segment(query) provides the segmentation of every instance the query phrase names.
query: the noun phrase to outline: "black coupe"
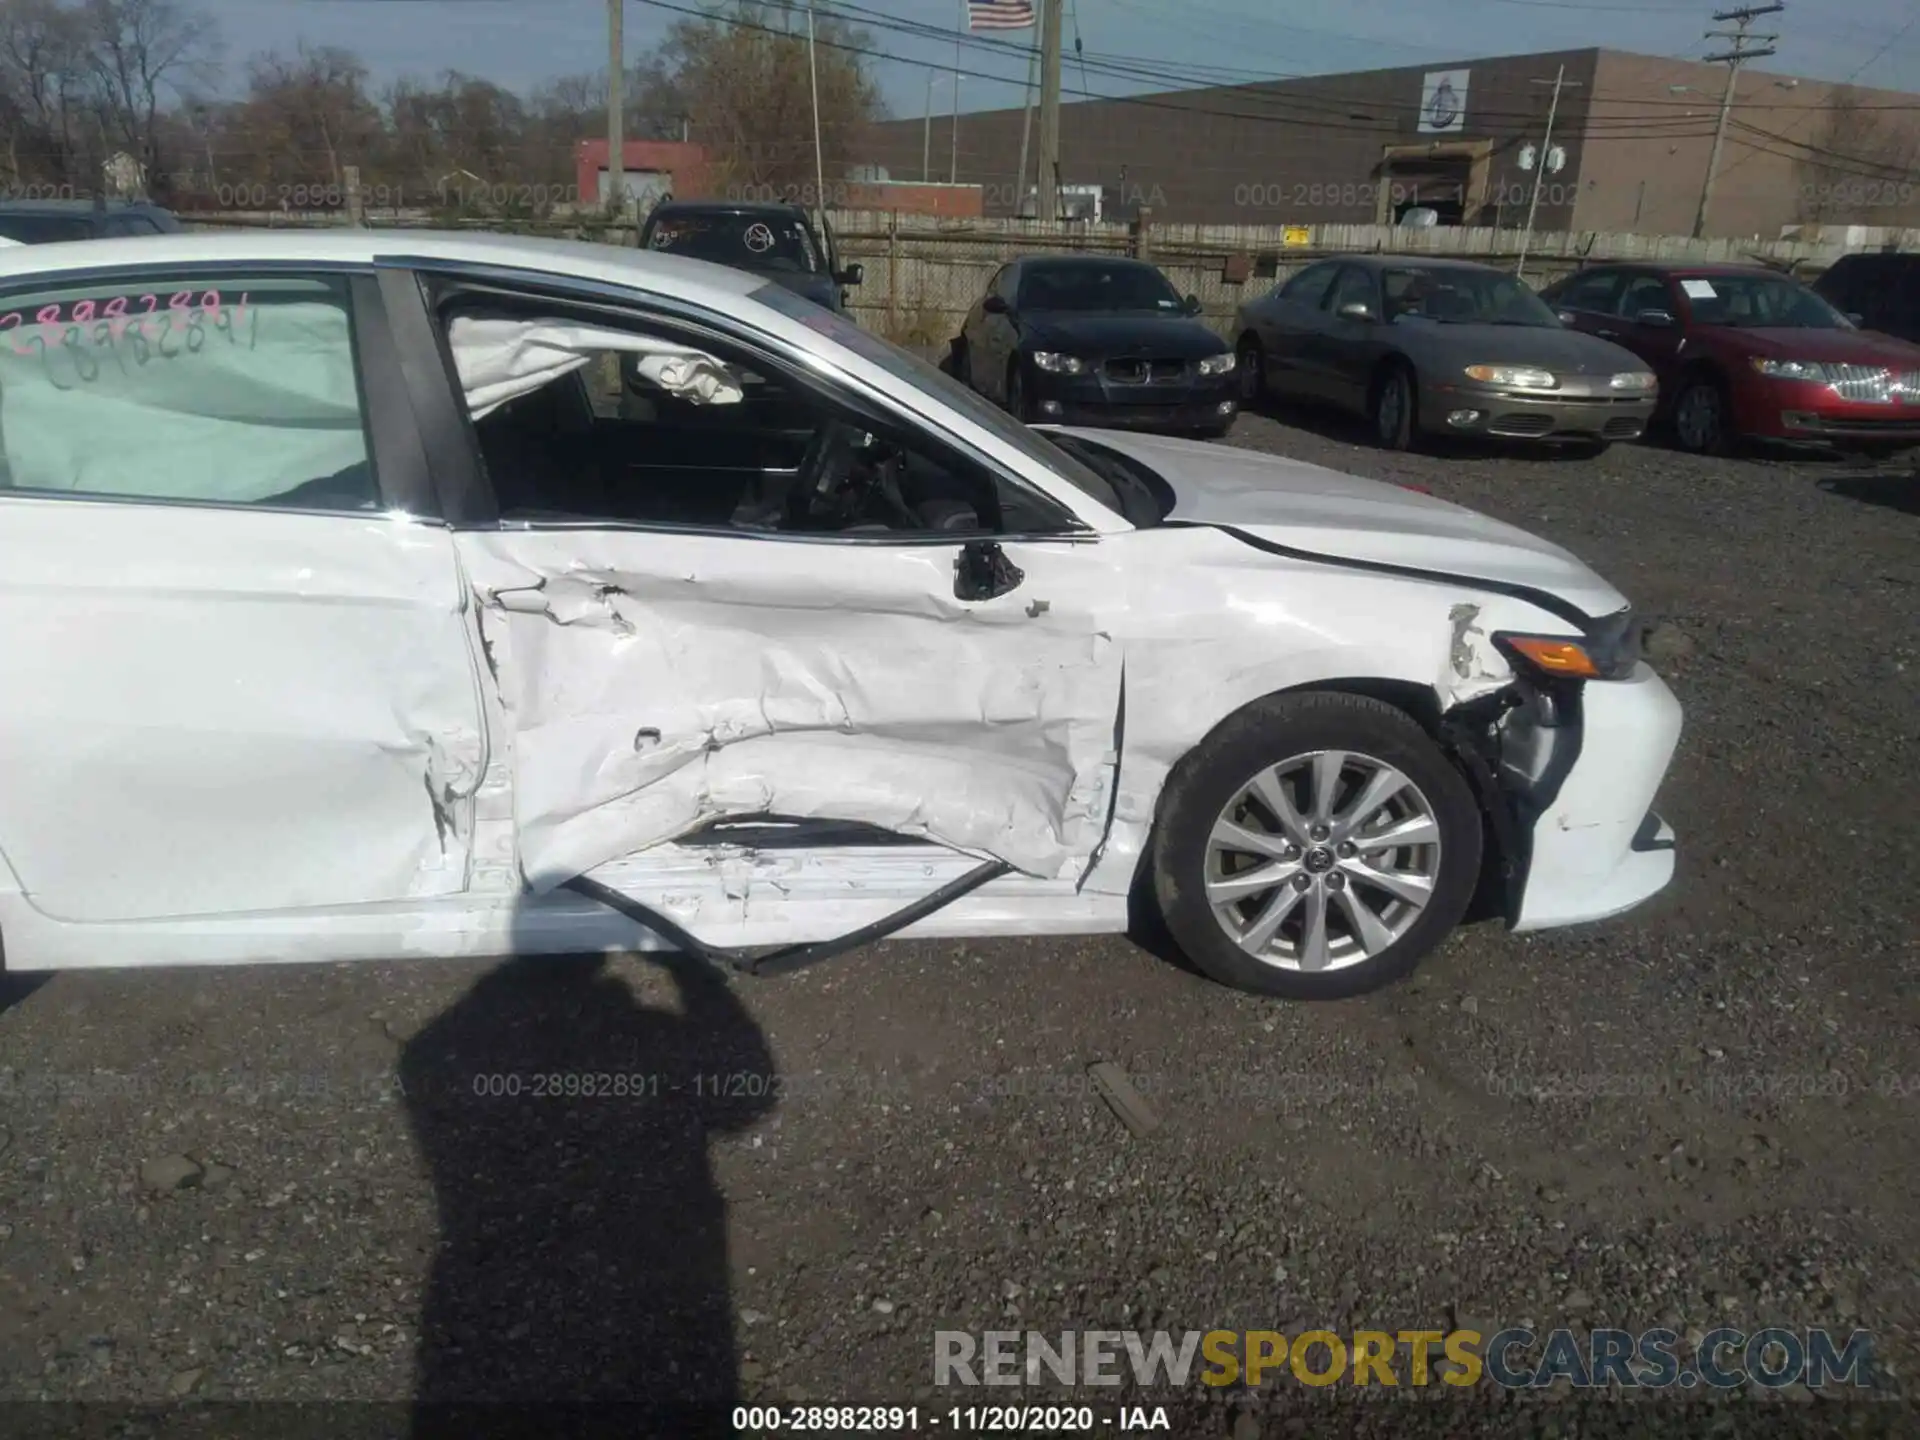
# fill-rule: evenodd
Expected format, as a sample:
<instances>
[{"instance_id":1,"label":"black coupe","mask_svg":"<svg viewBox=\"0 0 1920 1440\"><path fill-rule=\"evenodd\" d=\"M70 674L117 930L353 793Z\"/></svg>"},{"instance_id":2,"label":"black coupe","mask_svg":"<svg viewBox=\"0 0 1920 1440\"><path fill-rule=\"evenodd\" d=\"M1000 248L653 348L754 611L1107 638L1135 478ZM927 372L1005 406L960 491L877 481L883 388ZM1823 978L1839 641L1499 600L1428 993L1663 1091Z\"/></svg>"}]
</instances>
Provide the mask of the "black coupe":
<instances>
[{"instance_id":1,"label":"black coupe","mask_svg":"<svg viewBox=\"0 0 1920 1440\"><path fill-rule=\"evenodd\" d=\"M1039 256L1003 266L970 312L946 362L953 374L1024 421L1155 430L1217 436L1230 428L1238 408L1234 354L1229 344L1199 321L1200 302L1190 295L1183 300L1158 268L1138 260Z\"/></svg>"}]
</instances>

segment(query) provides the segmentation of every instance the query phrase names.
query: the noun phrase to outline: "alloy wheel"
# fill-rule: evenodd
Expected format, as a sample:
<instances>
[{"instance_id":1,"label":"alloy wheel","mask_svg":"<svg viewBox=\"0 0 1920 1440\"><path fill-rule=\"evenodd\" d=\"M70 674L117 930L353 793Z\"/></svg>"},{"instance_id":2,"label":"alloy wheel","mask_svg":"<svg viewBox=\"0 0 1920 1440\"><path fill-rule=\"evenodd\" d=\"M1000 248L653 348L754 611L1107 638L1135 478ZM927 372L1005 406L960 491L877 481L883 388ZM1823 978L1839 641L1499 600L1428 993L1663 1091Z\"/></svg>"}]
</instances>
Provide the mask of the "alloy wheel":
<instances>
[{"instance_id":1,"label":"alloy wheel","mask_svg":"<svg viewBox=\"0 0 1920 1440\"><path fill-rule=\"evenodd\" d=\"M1695 382L1677 400L1674 420L1675 428L1683 446L1690 451L1703 452L1712 449L1719 439L1721 428L1720 397L1716 388L1709 383Z\"/></svg>"},{"instance_id":2,"label":"alloy wheel","mask_svg":"<svg viewBox=\"0 0 1920 1440\"><path fill-rule=\"evenodd\" d=\"M1378 438L1384 445L1395 446L1399 443L1405 421L1408 402L1405 378L1397 373L1390 376L1384 381L1378 404L1376 426Z\"/></svg>"},{"instance_id":3,"label":"alloy wheel","mask_svg":"<svg viewBox=\"0 0 1920 1440\"><path fill-rule=\"evenodd\" d=\"M1262 350L1257 341L1249 338L1241 342L1237 363L1240 379L1240 398L1244 404L1253 404L1264 397L1264 371Z\"/></svg>"},{"instance_id":4,"label":"alloy wheel","mask_svg":"<svg viewBox=\"0 0 1920 1440\"><path fill-rule=\"evenodd\" d=\"M1294 756L1251 777L1220 812L1208 839L1204 876L1207 901L1216 919L1233 943L1257 960L1283 969L1316 972L1343 968L1374 958L1407 934L1432 901L1441 866L1441 830L1431 801L1405 773L1357 751L1325 750Z\"/></svg>"}]
</instances>

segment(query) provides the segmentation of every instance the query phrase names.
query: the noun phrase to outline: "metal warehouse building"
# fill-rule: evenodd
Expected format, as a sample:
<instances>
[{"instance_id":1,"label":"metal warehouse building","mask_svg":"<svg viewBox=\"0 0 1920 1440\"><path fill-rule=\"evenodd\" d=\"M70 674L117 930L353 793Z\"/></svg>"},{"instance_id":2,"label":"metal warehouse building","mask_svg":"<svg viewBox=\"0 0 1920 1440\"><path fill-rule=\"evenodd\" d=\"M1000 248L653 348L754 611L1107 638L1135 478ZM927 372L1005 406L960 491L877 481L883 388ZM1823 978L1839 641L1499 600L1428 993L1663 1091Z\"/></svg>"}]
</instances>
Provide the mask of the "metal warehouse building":
<instances>
[{"instance_id":1,"label":"metal warehouse building","mask_svg":"<svg viewBox=\"0 0 1920 1440\"><path fill-rule=\"evenodd\" d=\"M1435 208L1444 224L1521 225L1536 174L1540 179L1539 229L1687 234L1694 226L1727 74L1725 66L1597 49L1583 49L1062 104L1060 183L1102 187L1108 219L1150 206L1156 221L1232 224L1385 224L1414 203ZM1705 234L1778 238L1783 227L1807 223L1920 225L1920 96L1797 79L1746 68L1739 73ZM868 156L896 180L952 178L985 187L988 214L1013 214L1034 178L1016 184L1026 112L1017 108L958 116L895 121L875 126ZM1556 75L1562 77L1550 149L1544 142Z\"/></svg>"}]
</instances>

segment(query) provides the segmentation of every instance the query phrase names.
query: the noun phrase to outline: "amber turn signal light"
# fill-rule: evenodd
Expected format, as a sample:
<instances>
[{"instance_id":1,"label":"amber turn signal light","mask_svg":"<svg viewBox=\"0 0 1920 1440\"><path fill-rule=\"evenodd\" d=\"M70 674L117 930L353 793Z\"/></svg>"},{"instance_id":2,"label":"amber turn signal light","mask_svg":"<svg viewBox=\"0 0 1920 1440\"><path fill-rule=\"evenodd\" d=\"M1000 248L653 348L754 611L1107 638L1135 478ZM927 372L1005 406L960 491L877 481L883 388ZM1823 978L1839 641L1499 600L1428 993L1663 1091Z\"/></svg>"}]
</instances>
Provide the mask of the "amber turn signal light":
<instances>
[{"instance_id":1,"label":"amber turn signal light","mask_svg":"<svg viewBox=\"0 0 1920 1440\"><path fill-rule=\"evenodd\" d=\"M1599 678L1601 672L1580 642L1557 637L1505 636L1507 646L1544 674L1580 678Z\"/></svg>"}]
</instances>

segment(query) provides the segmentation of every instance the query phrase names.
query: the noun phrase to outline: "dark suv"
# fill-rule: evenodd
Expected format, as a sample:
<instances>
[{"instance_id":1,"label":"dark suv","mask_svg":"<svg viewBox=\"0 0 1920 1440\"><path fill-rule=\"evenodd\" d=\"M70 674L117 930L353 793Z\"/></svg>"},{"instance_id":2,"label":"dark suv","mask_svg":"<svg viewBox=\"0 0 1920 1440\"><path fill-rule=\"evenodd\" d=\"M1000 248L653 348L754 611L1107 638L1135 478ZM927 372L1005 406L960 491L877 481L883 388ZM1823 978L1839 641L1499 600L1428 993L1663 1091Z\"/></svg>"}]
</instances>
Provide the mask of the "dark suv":
<instances>
[{"instance_id":1,"label":"dark suv","mask_svg":"<svg viewBox=\"0 0 1920 1440\"><path fill-rule=\"evenodd\" d=\"M1844 256L1815 280L1812 289L1835 308L1864 328L1920 344L1920 254L1864 253Z\"/></svg>"},{"instance_id":2,"label":"dark suv","mask_svg":"<svg viewBox=\"0 0 1920 1440\"><path fill-rule=\"evenodd\" d=\"M32 244L179 233L183 228L169 211L147 203L119 203L102 205L94 202L49 200L0 203L0 239L23 244Z\"/></svg>"},{"instance_id":3,"label":"dark suv","mask_svg":"<svg viewBox=\"0 0 1920 1440\"><path fill-rule=\"evenodd\" d=\"M860 284L863 269L857 264L840 267L831 227L819 232L805 208L791 204L668 200L657 205L648 216L639 239L641 247L717 263L761 275L833 311L844 312L847 299L843 287Z\"/></svg>"}]
</instances>

